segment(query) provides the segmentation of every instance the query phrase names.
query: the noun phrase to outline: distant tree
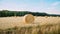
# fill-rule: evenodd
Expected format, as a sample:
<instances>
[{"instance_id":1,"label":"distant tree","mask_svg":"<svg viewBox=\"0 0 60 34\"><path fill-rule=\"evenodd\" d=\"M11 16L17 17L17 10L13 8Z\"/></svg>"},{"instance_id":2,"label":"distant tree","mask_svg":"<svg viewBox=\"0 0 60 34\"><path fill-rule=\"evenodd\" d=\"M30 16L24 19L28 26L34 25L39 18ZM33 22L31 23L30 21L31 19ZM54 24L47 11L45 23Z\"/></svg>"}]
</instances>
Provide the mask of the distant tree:
<instances>
[{"instance_id":1,"label":"distant tree","mask_svg":"<svg viewBox=\"0 0 60 34\"><path fill-rule=\"evenodd\" d=\"M0 12L0 17L4 17L11 16L23 16L27 14L31 14L35 16L60 16L60 15L52 14L43 13L35 12L23 11L11 11L7 10L3 10L1 11Z\"/></svg>"}]
</instances>

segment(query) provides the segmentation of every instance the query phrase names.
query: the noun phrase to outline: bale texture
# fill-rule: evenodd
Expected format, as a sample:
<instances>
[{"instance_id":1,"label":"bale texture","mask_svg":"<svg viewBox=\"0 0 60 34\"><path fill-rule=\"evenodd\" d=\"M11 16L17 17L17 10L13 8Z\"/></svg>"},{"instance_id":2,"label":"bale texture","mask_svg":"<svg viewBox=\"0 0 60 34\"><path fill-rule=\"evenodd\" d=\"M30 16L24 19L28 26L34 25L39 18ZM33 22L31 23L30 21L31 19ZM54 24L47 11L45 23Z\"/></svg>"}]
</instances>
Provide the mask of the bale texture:
<instances>
[{"instance_id":1,"label":"bale texture","mask_svg":"<svg viewBox=\"0 0 60 34\"><path fill-rule=\"evenodd\" d=\"M34 21L34 16L30 14L26 14L28 15L25 15L23 19L24 19L24 23L33 23Z\"/></svg>"}]
</instances>

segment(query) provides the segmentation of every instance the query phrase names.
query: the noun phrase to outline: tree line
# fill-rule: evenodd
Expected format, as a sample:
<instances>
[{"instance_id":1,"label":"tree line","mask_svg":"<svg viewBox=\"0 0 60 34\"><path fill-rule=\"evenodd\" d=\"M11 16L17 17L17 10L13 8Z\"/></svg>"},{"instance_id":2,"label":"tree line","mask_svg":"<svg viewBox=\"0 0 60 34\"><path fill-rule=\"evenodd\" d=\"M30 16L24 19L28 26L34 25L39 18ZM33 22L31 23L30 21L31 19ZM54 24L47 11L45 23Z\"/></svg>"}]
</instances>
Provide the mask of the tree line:
<instances>
[{"instance_id":1,"label":"tree line","mask_svg":"<svg viewBox=\"0 0 60 34\"><path fill-rule=\"evenodd\" d=\"M23 11L11 11L7 10L3 10L1 11L0 12L0 17L6 17L10 16L8 17L13 16L23 16L27 14L31 14L35 16L60 16L60 15L51 14L43 13L35 12Z\"/></svg>"}]
</instances>

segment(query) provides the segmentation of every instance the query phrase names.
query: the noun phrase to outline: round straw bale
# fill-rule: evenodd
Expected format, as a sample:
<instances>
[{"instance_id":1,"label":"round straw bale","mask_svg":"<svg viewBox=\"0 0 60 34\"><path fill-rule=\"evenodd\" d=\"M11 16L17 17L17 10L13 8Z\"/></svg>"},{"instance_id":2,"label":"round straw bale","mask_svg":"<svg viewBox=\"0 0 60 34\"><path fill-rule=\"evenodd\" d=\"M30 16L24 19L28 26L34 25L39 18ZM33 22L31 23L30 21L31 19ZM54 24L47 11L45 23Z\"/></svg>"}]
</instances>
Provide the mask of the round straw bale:
<instances>
[{"instance_id":1,"label":"round straw bale","mask_svg":"<svg viewBox=\"0 0 60 34\"><path fill-rule=\"evenodd\" d=\"M24 23L33 23L34 21L34 16L30 14L28 14L24 16Z\"/></svg>"}]
</instances>

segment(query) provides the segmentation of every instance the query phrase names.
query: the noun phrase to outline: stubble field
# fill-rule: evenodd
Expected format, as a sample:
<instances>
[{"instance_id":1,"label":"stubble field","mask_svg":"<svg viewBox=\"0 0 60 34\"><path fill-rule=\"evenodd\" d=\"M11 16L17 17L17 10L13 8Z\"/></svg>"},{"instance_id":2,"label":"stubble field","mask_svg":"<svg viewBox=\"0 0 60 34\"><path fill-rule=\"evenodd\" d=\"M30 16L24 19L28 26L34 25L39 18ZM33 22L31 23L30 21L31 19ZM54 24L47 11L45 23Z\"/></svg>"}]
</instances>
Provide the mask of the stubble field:
<instances>
[{"instance_id":1,"label":"stubble field","mask_svg":"<svg viewBox=\"0 0 60 34\"><path fill-rule=\"evenodd\" d=\"M23 22L23 17L1 17L0 20L0 29L5 29L4 32L5 30L7 34L7 31L12 30L13 33L18 34L60 34L60 17L46 17L48 16L43 17L39 16L40 17L35 16L35 21L32 23L26 24L28 23L23 23L24 21ZM15 26L15 30L14 28ZM13 30L14 30L14 31L13 32Z\"/></svg>"}]
</instances>

